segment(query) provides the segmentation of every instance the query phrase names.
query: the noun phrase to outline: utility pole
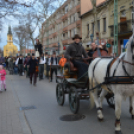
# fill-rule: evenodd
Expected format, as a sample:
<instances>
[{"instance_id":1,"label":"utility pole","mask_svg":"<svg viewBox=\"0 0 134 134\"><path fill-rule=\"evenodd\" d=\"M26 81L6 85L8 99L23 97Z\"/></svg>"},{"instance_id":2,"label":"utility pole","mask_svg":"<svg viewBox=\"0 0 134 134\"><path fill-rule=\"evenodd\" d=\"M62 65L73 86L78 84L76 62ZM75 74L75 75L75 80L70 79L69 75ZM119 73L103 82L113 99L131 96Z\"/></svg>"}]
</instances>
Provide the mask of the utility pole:
<instances>
[{"instance_id":1,"label":"utility pole","mask_svg":"<svg viewBox=\"0 0 134 134\"><path fill-rule=\"evenodd\" d=\"M118 55L118 0L114 0L114 55L115 53L117 57Z\"/></svg>"},{"instance_id":2,"label":"utility pole","mask_svg":"<svg viewBox=\"0 0 134 134\"><path fill-rule=\"evenodd\" d=\"M132 26L133 36L134 34L134 0L133 1L133 5L132 18Z\"/></svg>"}]
</instances>

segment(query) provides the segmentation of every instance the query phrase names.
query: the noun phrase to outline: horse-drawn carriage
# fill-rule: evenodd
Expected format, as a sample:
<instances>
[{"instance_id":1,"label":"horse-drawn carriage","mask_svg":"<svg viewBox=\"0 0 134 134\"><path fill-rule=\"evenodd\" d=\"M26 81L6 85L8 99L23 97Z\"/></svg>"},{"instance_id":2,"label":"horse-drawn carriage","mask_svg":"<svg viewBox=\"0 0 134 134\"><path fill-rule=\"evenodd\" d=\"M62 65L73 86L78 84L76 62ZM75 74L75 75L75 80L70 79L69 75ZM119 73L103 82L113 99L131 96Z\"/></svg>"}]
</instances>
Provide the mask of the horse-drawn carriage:
<instances>
[{"instance_id":1,"label":"horse-drawn carriage","mask_svg":"<svg viewBox=\"0 0 134 134\"><path fill-rule=\"evenodd\" d=\"M59 105L63 106L65 99L65 95L68 94L69 96L69 106L71 111L75 114L78 112L80 105L80 100L86 99L89 100L89 84L88 71L79 78L77 78L78 69L75 67L71 61L68 61L65 65L63 71L62 69L62 73L59 75L57 75L57 83L58 81L56 88L56 95L57 101ZM110 107L114 108L114 98L113 93L109 93L106 95L106 99ZM99 97L99 95L101 91L101 89L98 94Z\"/></svg>"}]
</instances>

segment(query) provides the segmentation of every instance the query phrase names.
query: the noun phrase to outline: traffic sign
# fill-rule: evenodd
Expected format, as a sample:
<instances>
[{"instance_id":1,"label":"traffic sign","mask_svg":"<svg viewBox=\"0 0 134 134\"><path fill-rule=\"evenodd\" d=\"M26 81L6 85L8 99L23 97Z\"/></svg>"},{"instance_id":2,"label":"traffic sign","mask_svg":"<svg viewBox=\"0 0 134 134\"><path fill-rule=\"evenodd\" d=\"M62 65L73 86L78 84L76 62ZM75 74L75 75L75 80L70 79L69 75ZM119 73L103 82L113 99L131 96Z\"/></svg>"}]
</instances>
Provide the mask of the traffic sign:
<instances>
[{"instance_id":1,"label":"traffic sign","mask_svg":"<svg viewBox=\"0 0 134 134\"><path fill-rule=\"evenodd\" d=\"M109 48L111 47L111 44L106 44L106 47Z\"/></svg>"}]
</instances>

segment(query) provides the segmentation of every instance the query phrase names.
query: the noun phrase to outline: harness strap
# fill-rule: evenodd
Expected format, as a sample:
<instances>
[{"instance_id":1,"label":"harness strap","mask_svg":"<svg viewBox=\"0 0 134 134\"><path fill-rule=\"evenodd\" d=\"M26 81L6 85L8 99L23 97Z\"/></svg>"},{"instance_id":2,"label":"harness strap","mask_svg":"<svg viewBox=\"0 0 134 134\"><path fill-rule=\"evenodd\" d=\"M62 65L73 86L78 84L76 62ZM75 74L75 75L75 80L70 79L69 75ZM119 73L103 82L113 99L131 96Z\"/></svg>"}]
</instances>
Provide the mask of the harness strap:
<instances>
[{"instance_id":1,"label":"harness strap","mask_svg":"<svg viewBox=\"0 0 134 134\"><path fill-rule=\"evenodd\" d=\"M101 58L96 62L95 66L94 64L93 73L93 78L94 76L94 71L98 63L100 62Z\"/></svg>"},{"instance_id":2,"label":"harness strap","mask_svg":"<svg viewBox=\"0 0 134 134\"><path fill-rule=\"evenodd\" d=\"M92 84L93 85L94 72L96 66L99 62L101 59L101 57L96 63L94 66L93 71ZM94 87L93 91L95 89Z\"/></svg>"},{"instance_id":3,"label":"harness strap","mask_svg":"<svg viewBox=\"0 0 134 134\"><path fill-rule=\"evenodd\" d=\"M124 62L122 62L122 67L124 71L127 75L128 76L130 77L129 73L128 73L124 64Z\"/></svg>"},{"instance_id":4,"label":"harness strap","mask_svg":"<svg viewBox=\"0 0 134 134\"><path fill-rule=\"evenodd\" d=\"M115 59L114 57L112 61L111 59L111 63L110 61L107 67L106 77L109 77L110 75L110 69L111 65Z\"/></svg>"}]
</instances>

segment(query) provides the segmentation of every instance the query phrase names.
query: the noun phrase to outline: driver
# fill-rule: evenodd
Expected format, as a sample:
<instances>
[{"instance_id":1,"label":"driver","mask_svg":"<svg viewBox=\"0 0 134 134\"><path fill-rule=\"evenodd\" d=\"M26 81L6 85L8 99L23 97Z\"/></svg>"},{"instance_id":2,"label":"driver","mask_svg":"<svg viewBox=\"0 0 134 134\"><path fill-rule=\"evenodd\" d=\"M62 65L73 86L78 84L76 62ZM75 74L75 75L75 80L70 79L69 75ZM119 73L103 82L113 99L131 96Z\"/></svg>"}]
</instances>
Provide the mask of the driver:
<instances>
[{"instance_id":1,"label":"driver","mask_svg":"<svg viewBox=\"0 0 134 134\"><path fill-rule=\"evenodd\" d=\"M67 49L65 53L65 58L70 59L73 63L76 68L78 68L78 78L80 78L83 74L87 72L88 68L88 64L84 63L82 60L83 56L84 58L88 58L88 56L84 48L81 43L80 44L82 38L77 34L72 38L74 41L74 43L70 44Z\"/></svg>"}]
</instances>

